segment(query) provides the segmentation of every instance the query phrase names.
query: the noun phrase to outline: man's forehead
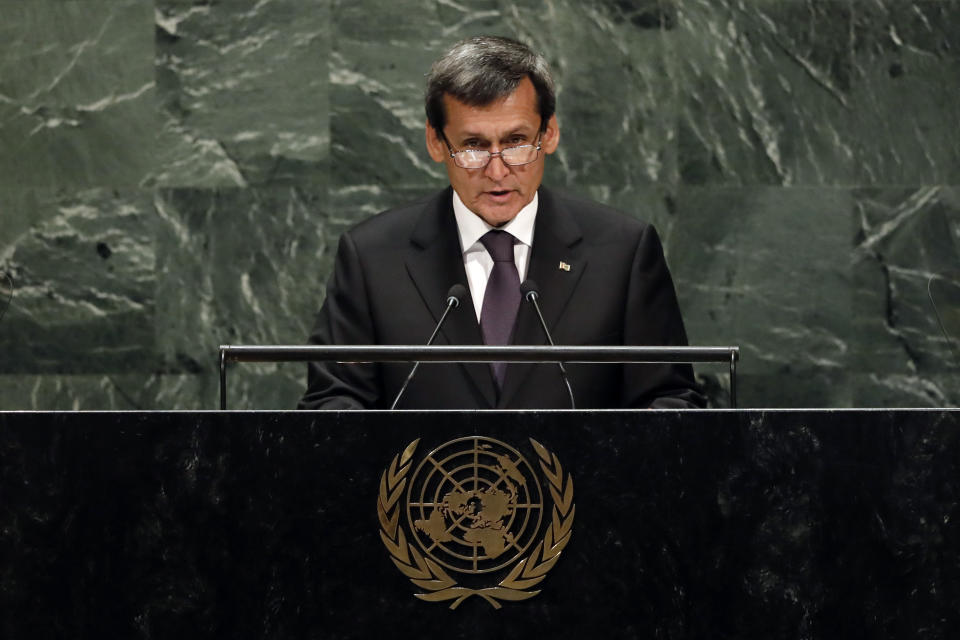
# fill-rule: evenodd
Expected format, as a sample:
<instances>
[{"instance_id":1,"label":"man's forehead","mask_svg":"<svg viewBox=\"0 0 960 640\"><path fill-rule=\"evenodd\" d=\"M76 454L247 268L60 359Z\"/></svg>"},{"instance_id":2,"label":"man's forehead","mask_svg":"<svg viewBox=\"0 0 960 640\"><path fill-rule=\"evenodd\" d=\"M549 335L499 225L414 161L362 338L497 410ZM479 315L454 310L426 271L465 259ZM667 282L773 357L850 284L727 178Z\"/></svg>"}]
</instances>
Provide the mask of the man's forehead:
<instances>
[{"instance_id":1,"label":"man's forehead","mask_svg":"<svg viewBox=\"0 0 960 640\"><path fill-rule=\"evenodd\" d=\"M538 118L538 97L535 89L529 78L524 78L512 92L483 105L471 104L462 101L457 97L449 93L444 94L443 99L447 111L454 110L472 112L490 112L507 111L522 112Z\"/></svg>"},{"instance_id":2,"label":"man's forehead","mask_svg":"<svg viewBox=\"0 0 960 640\"><path fill-rule=\"evenodd\" d=\"M483 106L474 106L468 105L450 96L445 96L448 133L455 135L472 135L480 137L498 137L518 133L529 133L540 128L540 115L536 108L536 101L517 100L515 94L491 104Z\"/></svg>"}]
</instances>

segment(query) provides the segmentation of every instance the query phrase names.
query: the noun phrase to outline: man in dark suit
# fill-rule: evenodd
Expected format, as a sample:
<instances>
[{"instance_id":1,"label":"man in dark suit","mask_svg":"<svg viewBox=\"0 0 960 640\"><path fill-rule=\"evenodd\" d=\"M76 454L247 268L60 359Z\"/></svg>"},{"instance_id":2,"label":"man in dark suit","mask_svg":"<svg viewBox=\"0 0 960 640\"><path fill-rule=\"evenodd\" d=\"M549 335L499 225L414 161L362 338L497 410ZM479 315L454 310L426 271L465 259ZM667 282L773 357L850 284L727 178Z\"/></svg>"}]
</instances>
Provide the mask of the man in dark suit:
<instances>
[{"instance_id":1,"label":"man in dark suit","mask_svg":"<svg viewBox=\"0 0 960 640\"><path fill-rule=\"evenodd\" d=\"M381 214L352 228L341 237L334 272L310 342L317 344L423 344L444 311L448 289L457 282L469 286L470 297L449 316L435 344L546 344L546 339L532 306L521 300L520 283L528 278L539 284L543 314L557 345L685 345L686 338L672 282L654 228L596 203L574 199L541 187L545 157L558 149L559 137L553 82L545 61L521 43L492 36L464 40L434 64L428 80L426 144L433 161L445 163L451 187L425 200ZM397 408L569 408L570 400L556 364L422 364ZM704 406L689 365L568 365L577 408L663 407L676 408ZM388 408L408 373L410 365L310 363L308 388L299 406L311 409Z\"/></svg>"}]
</instances>

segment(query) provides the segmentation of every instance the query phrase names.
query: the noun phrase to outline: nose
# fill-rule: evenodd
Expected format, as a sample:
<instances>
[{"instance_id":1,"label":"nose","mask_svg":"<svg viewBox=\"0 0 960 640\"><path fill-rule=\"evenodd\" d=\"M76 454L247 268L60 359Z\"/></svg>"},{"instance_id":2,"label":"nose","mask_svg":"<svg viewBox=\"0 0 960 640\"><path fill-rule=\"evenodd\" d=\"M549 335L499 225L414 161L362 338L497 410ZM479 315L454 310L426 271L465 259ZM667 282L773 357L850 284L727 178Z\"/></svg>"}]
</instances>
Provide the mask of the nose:
<instances>
[{"instance_id":1,"label":"nose","mask_svg":"<svg viewBox=\"0 0 960 640\"><path fill-rule=\"evenodd\" d=\"M509 167L503 161L500 152L494 152L489 162L485 168L485 175L492 180L498 181L509 175L510 171Z\"/></svg>"}]
</instances>

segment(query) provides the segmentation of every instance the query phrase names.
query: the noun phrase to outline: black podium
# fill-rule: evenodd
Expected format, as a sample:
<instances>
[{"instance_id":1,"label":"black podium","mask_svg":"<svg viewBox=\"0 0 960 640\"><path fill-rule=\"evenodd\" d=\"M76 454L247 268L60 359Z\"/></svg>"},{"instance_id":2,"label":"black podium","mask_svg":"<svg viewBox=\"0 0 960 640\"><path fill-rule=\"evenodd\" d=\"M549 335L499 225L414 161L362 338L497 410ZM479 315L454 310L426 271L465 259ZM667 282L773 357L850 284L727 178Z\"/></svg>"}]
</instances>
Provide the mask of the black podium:
<instances>
[{"instance_id":1,"label":"black podium","mask_svg":"<svg viewBox=\"0 0 960 640\"><path fill-rule=\"evenodd\" d=\"M952 638L960 626L960 412L947 410L848 411L226 412L0 413L0 635L5 638L325 638L600 638Z\"/></svg>"}]
</instances>

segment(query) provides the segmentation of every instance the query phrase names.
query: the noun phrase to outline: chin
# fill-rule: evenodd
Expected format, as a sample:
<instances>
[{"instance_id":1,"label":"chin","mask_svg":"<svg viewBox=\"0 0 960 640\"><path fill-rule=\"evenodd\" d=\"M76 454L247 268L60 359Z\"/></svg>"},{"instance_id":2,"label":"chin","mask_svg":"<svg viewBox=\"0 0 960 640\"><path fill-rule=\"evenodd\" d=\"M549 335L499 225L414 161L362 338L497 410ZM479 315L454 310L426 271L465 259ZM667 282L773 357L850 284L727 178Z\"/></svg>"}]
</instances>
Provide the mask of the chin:
<instances>
[{"instance_id":1,"label":"chin","mask_svg":"<svg viewBox=\"0 0 960 640\"><path fill-rule=\"evenodd\" d=\"M486 210L480 210L480 216L484 221L493 226L498 227L510 222L519 212L519 210L510 212L506 210L496 210L492 211Z\"/></svg>"},{"instance_id":2,"label":"chin","mask_svg":"<svg viewBox=\"0 0 960 640\"><path fill-rule=\"evenodd\" d=\"M478 203L478 206L473 210L485 221L489 224L495 226L501 226L512 220L518 214L522 207L515 202L508 202L498 206L487 203Z\"/></svg>"}]
</instances>

